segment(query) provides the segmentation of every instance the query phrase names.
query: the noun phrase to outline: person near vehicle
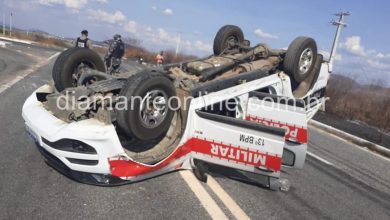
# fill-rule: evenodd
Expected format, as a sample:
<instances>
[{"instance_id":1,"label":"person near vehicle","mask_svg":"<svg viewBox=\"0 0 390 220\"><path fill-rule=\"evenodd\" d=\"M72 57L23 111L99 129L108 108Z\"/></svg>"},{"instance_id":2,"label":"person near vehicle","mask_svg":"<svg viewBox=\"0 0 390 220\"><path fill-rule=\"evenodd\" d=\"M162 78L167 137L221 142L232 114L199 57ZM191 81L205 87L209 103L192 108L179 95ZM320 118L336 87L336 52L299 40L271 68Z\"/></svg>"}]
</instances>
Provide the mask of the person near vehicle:
<instances>
[{"instance_id":1,"label":"person near vehicle","mask_svg":"<svg viewBox=\"0 0 390 220\"><path fill-rule=\"evenodd\" d=\"M125 46L121 38L121 35L115 33L114 38L109 47L109 49L106 55L105 56L105 61L107 69L110 74L112 73L119 72L119 69L121 64L121 60L124 55L125 51Z\"/></svg>"},{"instance_id":2,"label":"person near vehicle","mask_svg":"<svg viewBox=\"0 0 390 220\"><path fill-rule=\"evenodd\" d=\"M156 59L157 65L158 67L163 65L164 59L164 55L162 50L158 55L157 53Z\"/></svg>"},{"instance_id":3,"label":"person near vehicle","mask_svg":"<svg viewBox=\"0 0 390 220\"><path fill-rule=\"evenodd\" d=\"M137 58L137 62L140 64L144 64L144 60L142 56L140 56Z\"/></svg>"},{"instance_id":4,"label":"person near vehicle","mask_svg":"<svg viewBox=\"0 0 390 220\"><path fill-rule=\"evenodd\" d=\"M143 64L144 62L143 55L142 51L140 54L138 54L136 62L140 64Z\"/></svg>"},{"instance_id":5,"label":"person near vehicle","mask_svg":"<svg viewBox=\"0 0 390 220\"><path fill-rule=\"evenodd\" d=\"M91 48L91 43L88 37L88 32L87 30L83 30L81 33L81 36L76 39L74 45L75 47L84 48Z\"/></svg>"}]
</instances>

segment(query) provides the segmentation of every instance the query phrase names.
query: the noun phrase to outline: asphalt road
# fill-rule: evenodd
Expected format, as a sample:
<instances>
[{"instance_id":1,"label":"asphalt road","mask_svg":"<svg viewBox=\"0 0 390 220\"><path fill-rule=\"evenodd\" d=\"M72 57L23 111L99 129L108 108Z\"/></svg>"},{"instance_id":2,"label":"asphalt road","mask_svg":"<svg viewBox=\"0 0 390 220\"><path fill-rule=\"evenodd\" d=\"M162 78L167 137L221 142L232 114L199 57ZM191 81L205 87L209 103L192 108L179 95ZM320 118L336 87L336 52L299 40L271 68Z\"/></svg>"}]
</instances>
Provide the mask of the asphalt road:
<instances>
[{"instance_id":1,"label":"asphalt road","mask_svg":"<svg viewBox=\"0 0 390 220\"><path fill-rule=\"evenodd\" d=\"M0 82L3 82L9 80L13 77L13 73L18 72L24 69L26 69L35 63L35 62L34 58L30 57L31 56L21 54L21 53L11 49L11 48L8 49L0 48L1 52L0 65Z\"/></svg>"},{"instance_id":2,"label":"asphalt road","mask_svg":"<svg viewBox=\"0 0 390 220\"><path fill-rule=\"evenodd\" d=\"M150 219L211 219L210 215L179 172L175 172L142 182L118 187L107 188L84 185L68 179L45 164L32 142L24 130L24 125L21 113L23 102L32 91L51 80L51 70L54 59L47 64L43 63L41 67L4 91L0 95L0 219ZM303 170L283 169L282 177L290 180L292 186L289 192L274 192L255 185L217 176L215 179L245 213L253 219L390 219L390 161L315 129L309 129L309 148L310 154ZM0 70L0 85L6 83L10 78L1 78L5 74L15 77L21 72L38 63L37 59L18 54L17 50L23 51L25 46L17 44L7 49L0 49L0 61L11 61L15 63ZM208 184L202 183L202 185L216 202L228 218L233 218L234 214L218 197ZM46 60L58 51L37 47L29 48L31 54Z\"/></svg>"}]
</instances>

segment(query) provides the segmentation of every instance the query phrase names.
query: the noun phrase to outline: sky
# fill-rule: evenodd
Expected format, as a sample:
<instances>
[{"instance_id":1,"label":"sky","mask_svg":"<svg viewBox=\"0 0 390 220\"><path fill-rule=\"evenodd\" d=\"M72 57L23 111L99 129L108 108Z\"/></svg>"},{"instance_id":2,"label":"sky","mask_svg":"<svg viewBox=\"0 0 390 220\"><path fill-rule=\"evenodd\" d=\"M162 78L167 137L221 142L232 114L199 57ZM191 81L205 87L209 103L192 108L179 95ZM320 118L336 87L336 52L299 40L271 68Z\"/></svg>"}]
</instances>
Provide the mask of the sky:
<instances>
[{"instance_id":1,"label":"sky","mask_svg":"<svg viewBox=\"0 0 390 220\"><path fill-rule=\"evenodd\" d=\"M91 38L95 40L105 40L110 38L116 33L139 40L143 46L154 51L170 49L175 49L180 38L180 52L200 56L212 54L212 45L215 34L222 25L233 24L239 26L243 29L246 39L250 40L253 45L259 43L266 43L273 48L287 48L290 42L297 36L309 36L316 40L319 50L325 57L329 56L335 32L335 28L329 22L336 18L332 14L342 11L348 11L353 14L344 20L348 25L341 34L340 43L334 67L334 72L351 77L364 84L377 83L390 86L390 0L324 0L320 1L306 0L277 0L271 1L253 0L163 0L43 0L0 0L0 13L6 15L6 23L9 23L9 13L13 13L13 26L24 29L38 29L63 37L77 37L82 29L87 29Z\"/></svg>"}]
</instances>

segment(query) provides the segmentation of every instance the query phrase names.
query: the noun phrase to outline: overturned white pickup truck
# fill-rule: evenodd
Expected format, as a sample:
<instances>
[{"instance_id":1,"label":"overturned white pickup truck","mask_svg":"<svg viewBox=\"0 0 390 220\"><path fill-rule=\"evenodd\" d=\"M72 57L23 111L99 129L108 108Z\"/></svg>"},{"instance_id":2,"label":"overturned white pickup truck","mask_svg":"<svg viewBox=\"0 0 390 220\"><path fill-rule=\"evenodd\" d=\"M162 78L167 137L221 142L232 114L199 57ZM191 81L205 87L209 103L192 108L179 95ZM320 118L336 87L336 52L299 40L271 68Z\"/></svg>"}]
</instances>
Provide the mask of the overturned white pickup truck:
<instances>
[{"instance_id":1,"label":"overturned white pickup truck","mask_svg":"<svg viewBox=\"0 0 390 220\"><path fill-rule=\"evenodd\" d=\"M251 46L238 26L226 25L219 30L214 41L214 54L206 58L164 66L159 69L147 69L135 74L121 73L117 75L106 74L104 64L99 55L88 49L72 48L62 53L55 62L53 69L54 86L46 85L34 92L24 104L23 113L27 129L49 164L67 176L84 183L99 185L112 185L136 182L179 169L194 169L196 176L204 180L209 166L214 165L236 170L250 176L259 176L262 184L273 189L281 188L280 173L282 166L301 168L305 160L307 148L307 122L318 110L324 101L324 94L330 72L331 62L324 61L322 55L318 54L315 40L307 37L297 37L286 50L274 50L263 44Z\"/></svg>"}]
</instances>

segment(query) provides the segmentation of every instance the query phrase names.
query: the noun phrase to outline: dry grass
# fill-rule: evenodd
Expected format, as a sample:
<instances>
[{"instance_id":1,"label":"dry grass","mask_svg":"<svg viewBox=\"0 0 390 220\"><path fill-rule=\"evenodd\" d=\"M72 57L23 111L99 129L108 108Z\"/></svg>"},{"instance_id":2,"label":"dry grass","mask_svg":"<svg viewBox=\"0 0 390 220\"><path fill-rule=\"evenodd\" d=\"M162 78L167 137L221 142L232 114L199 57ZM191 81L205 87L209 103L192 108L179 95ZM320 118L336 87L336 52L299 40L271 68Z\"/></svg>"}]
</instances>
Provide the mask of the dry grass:
<instances>
[{"instance_id":1,"label":"dry grass","mask_svg":"<svg viewBox=\"0 0 390 220\"><path fill-rule=\"evenodd\" d=\"M53 38L46 37L41 34L37 33L30 33L28 34L25 32L14 31L12 36L18 39L19 39L31 41L48 46L53 46L66 48L71 47L71 43L61 39Z\"/></svg>"},{"instance_id":2,"label":"dry grass","mask_svg":"<svg viewBox=\"0 0 390 220\"><path fill-rule=\"evenodd\" d=\"M353 80L349 78L337 75L333 75L328 85L327 94L330 98L326 106L326 112L348 120L358 120L389 132L390 130L390 89L383 86L377 85L377 83L373 83L372 85L366 85L364 86L357 83Z\"/></svg>"},{"instance_id":3,"label":"dry grass","mask_svg":"<svg viewBox=\"0 0 390 220\"><path fill-rule=\"evenodd\" d=\"M62 39L52 38L46 37L41 34L37 33L29 33L18 31L13 31L13 37L18 39L25 40L33 41L46 46L54 46L58 47L67 48L72 47L72 43ZM127 38L123 40L125 40L126 45L125 58L134 58L143 57L144 61L155 65L155 59L157 52L150 51L140 46L140 41L135 39ZM164 57L165 63L174 63L192 59L196 58L196 56L189 55L183 54L178 54L177 57L173 50L164 51ZM99 53L104 54L107 52L108 48L100 47L95 47L92 49ZM6 35L9 36L8 30L6 30Z\"/></svg>"},{"instance_id":4,"label":"dry grass","mask_svg":"<svg viewBox=\"0 0 390 220\"><path fill-rule=\"evenodd\" d=\"M155 58L157 54L157 52L155 52L149 51L141 47L137 47L131 46L126 49L125 57L128 58L136 58L141 57L145 60L143 61L150 63L155 64L156 62ZM196 58L196 56L189 55L183 54L178 54L176 57L175 51L171 50L167 50L169 51L164 51L164 60L166 64L173 63L175 63Z\"/></svg>"}]
</instances>

